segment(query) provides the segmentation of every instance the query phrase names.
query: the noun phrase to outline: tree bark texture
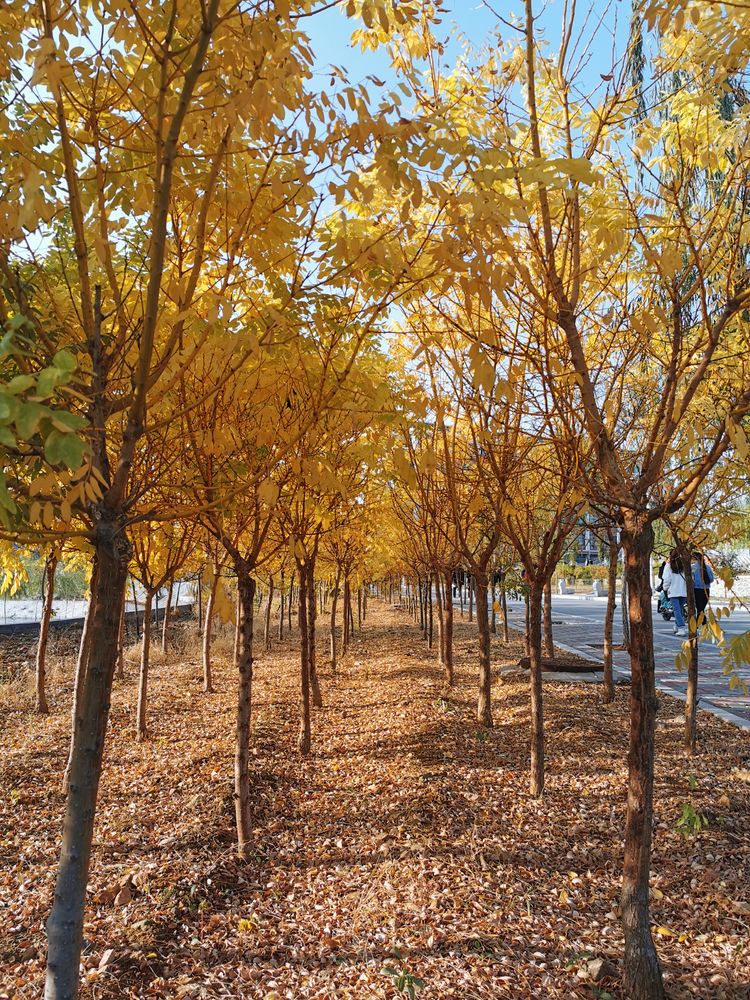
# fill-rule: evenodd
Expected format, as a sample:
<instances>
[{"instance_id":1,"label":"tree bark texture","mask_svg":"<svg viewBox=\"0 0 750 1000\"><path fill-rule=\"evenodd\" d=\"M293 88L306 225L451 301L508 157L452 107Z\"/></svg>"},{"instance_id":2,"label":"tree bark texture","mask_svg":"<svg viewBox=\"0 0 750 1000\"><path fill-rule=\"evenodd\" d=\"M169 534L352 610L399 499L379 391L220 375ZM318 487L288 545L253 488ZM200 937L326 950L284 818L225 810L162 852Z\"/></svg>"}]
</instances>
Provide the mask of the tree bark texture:
<instances>
[{"instance_id":1,"label":"tree bark texture","mask_svg":"<svg viewBox=\"0 0 750 1000\"><path fill-rule=\"evenodd\" d=\"M477 713L477 720L483 726L491 728L493 724L491 709L491 673L490 634L488 604L488 579L486 574L478 573L473 578L476 591L476 603L477 621L479 636L479 675Z\"/></svg>"},{"instance_id":2,"label":"tree bark texture","mask_svg":"<svg viewBox=\"0 0 750 1000\"><path fill-rule=\"evenodd\" d=\"M212 654L213 624L215 600L219 581L219 568L214 566L214 573L206 604L202 648L203 682L203 689L205 693L213 693Z\"/></svg>"},{"instance_id":3,"label":"tree bark texture","mask_svg":"<svg viewBox=\"0 0 750 1000\"><path fill-rule=\"evenodd\" d=\"M73 1000L77 995L85 903L97 796L117 653L117 639L130 555L130 547L117 512L105 511L95 530L95 572L92 578L91 603L85 632L89 632L81 660L82 686L75 710L74 733L61 850L52 909L47 925L48 951L45 1000Z\"/></svg>"},{"instance_id":4,"label":"tree bark texture","mask_svg":"<svg viewBox=\"0 0 750 1000\"><path fill-rule=\"evenodd\" d=\"M543 593L547 588L533 583L529 595L528 636L529 644L530 679L531 730L530 765L530 791L533 796L539 797L543 794L545 765L544 752L544 728L542 682L542 658L543 652L542 629L542 607Z\"/></svg>"},{"instance_id":5,"label":"tree bark texture","mask_svg":"<svg viewBox=\"0 0 750 1000\"><path fill-rule=\"evenodd\" d=\"M348 576L345 576L343 598L343 617L342 640L342 655L346 655L350 639L350 618L349 614L350 594L350 585Z\"/></svg>"},{"instance_id":6,"label":"tree bark texture","mask_svg":"<svg viewBox=\"0 0 750 1000\"><path fill-rule=\"evenodd\" d=\"M239 662L241 639L242 615L243 614L242 603L242 597L238 586L235 613L235 632L234 637L233 660L234 665L237 666ZM255 593L255 584L254 591Z\"/></svg>"},{"instance_id":7,"label":"tree bark texture","mask_svg":"<svg viewBox=\"0 0 750 1000\"><path fill-rule=\"evenodd\" d=\"M505 573L503 573L501 584L501 603L503 627L503 640L506 644L510 641L508 616L507 599L505 580Z\"/></svg>"},{"instance_id":8,"label":"tree bark texture","mask_svg":"<svg viewBox=\"0 0 750 1000\"><path fill-rule=\"evenodd\" d=\"M688 662L685 710L684 745L685 752L689 755L695 754L697 742L698 675L698 639L697 614L690 548L682 544L678 549L682 561L686 588L686 606L690 656Z\"/></svg>"},{"instance_id":9,"label":"tree bark texture","mask_svg":"<svg viewBox=\"0 0 750 1000\"><path fill-rule=\"evenodd\" d=\"M650 930L649 911L649 885L653 812L654 738L657 706L654 665L650 575L649 570L654 535L652 525L627 511L622 536L625 561L630 639L631 686L627 808L625 830L625 850L621 902L622 919L625 941L625 993L632 1000L662 1000L664 995L660 965Z\"/></svg>"},{"instance_id":10,"label":"tree bark texture","mask_svg":"<svg viewBox=\"0 0 750 1000\"><path fill-rule=\"evenodd\" d=\"M137 736L138 742L143 742L147 737L146 713L151 635L152 625L152 604L154 593L150 588L146 593L144 607L143 630L141 650L139 681L137 704Z\"/></svg>"},{"instance_id":11,"label":"tree bark texture","mask_svg":"<svg viewBox=\"0 0 750 1000\"><path fill-rule=\"evenodd\" d=\"M432 650L433 646L434 615L432 594L433 584L433 577L430 573L426 579L426 593L428 616L428 649Z\"/></svg>"},{"instance_id":12,"label":"tree bark texture","mask_svg":"<svg viewBox=\"0 0 750 1000\"><path fill-rule=\"evenodd\" d=\"M134 607L134 612L136 628L136 640L140 642L141 635L140 622L138 608L138 602L135 584L135 580L131 578L131 584Z\"/></svg>"},{"instance_id":13,"label":"tree bark texture","mask_svg":"<svg viewBox=\"0 0 750 1000\"><path fill-rule=\"evenodd\" d=\"M554 659L554 644L552 618L552 590L551 579L548 579L544 586L543 628L544 632L544 649L547 656Z\"/></svg>"},{"instance_id":14,"label":"tree bark texture","mask_svg":"<svg viewBox=\"0 0 750 1000\"><path fill-rule=\"evenodd\" d=\"M332 671L335 675L337 667L337 647L336 624L336 618L341 574L341 570L338 566L336 580L332 595L330 626L330 655Z\"/></svg>"},{"instance_id":15,"label":"tree bark texture","mask_svg":"<svg viewBox=\"0 0 750 1000\"><path fill-rule=\"evenodd\" d=\"M96 553L93 560L89 591L89 600L79 647L74 680L71 713L71 731L68 758L62 781L62 795L67 795L69 784L76 734L76 722L78 714L78 707L81 701L84 681L90 652L94 613L94 599L98 569Z\"/></svg>"},{"instance_id":16,"label":"tree bark texture","mask_svg":"<svg viewBox=\"0 0 750 1000\"><path fill-rule=\"evenodd\" d=\"M445 631L444 608L442 589L442 579L439 573L434 576L437 608L438 630L438 657L440 666L444 669L445 663Z\"/></svg>"},{"instance_id":17,"label":"tree bark texture","mask_svg":"<svg viewBox=\"0 0 750 1000\"><path fill-rule=\"evenodd\" d=\"M36 657L35 682L35 709L38 714L49 714L49 708L46 696L46 656L54 595L55 575L58 559L57 554L51 554L45 559L44 576L44 598Z\"/></svg>"},{"instance_id":18,"label":"tree bark texture","mask_svg":"<svg viewBox=\"0 0 750 1000\"><path fill-rule=\"evenodd\" d=\"M124 680L125 674L125 657L124 652L125 630L125 615L126 601L123 599L118 634L116 678L119 680Z\"/></svg>"},{"instance_id":19,"label":"tree bark texture","mask_svg":"<svg viewBox=\"0 0 750 1000\"><path fill-rule=\"evenodd\" d=\"M616 532L611 529L608 533L609 550L608 567L608 589L604 628L603 669L604 692L603 699L605 703L613 702L615 695L613 673L613 627L616 602L617 571L618 567L619 547L616 540Z\"/></svg>"},{"instance_id":20,"label":"tree bark texture","mask_svg":"<svg viewBox=\"0 0 750 1000\"><path fill-rule=\"evenodd\" d=\"M274 580L272 575L269 581L269 585L265 615L264 630L264 643L266 651L271 650L271 615L274 592Z\"/></svg>"},{"instance_id":21,"label":"tree bark texture","mask_svg":"<svg viewBox=\"0 0 750 1000\"><path fill-rule=\"evenodd\" d=\"M308 658L312 705L317 708L323 708L322 695L317 671L316 650L316 639L317 605L314 578L314 563L311 559L305 567L307 595L307 623L308 645Z\"/></svg>"},{"instance_id":22,"label":"tree bark texture","mask_svg":"<svg viewBox=\"0 0 750 1000\"><path fill-rule=\"evenodd\" d=\"M300 730L298 740L298 747L301 755L305 756L309 754L311 746L311 707L310 684L307 594L307 577L303 566L299 565L298 619L300 642L300 670L301 704Z\"/></svg>"},{"instance_id":23,"label":"tree bark texture","mask_svg":"<svg viewBox=\"0 0 750 1000\"><path fill-rule=\"evenodd\" d=\"M444 663L445 679L448 686L453 686L454 682L453 649L453 605L452 582L452 572L446 572L444 577L445 583L445 593L444 614L445 618L444 631Z\"/></svg>"},{"instance_id":24,"label":"tree bark texture","mask_svg":"<svg viewBox=\"0 0 750 1000\"><path fill-rule=\"evenodd\" d=\"M162 626L161 643L161 649L163 653L167 653L169 634L169 629L171 617L174 582L174 577L169 582L167 598L165 606Z\"/></svg>"},{"instance_id":25,"label":"tree bark texture","mask_svg":"<svg viewBox=\"0 0 750 1000\"><path fill-rule=\"evenodd\" d=\"M527 590L524 596L525 608L525 641L526 655L530 657L530 600L528 590Z\"/></svg>"},{"instance_id":26,"label":"tree bark texture","mask_svg":"<svg viewBox=\"0 0 750 1000\"><path fill-rule=\"evenodd\" d=\"M237 852L240 859L249 860L252 847L252 833L249 768L250 754L249 746L254 656L253 639L255 581L250 574L250 569L243 560L235 559L235 567L237 571L239 618L239 645L237 658L238 676L234 770L234 795L237 836Z\"/></svg>"}]
</instances>

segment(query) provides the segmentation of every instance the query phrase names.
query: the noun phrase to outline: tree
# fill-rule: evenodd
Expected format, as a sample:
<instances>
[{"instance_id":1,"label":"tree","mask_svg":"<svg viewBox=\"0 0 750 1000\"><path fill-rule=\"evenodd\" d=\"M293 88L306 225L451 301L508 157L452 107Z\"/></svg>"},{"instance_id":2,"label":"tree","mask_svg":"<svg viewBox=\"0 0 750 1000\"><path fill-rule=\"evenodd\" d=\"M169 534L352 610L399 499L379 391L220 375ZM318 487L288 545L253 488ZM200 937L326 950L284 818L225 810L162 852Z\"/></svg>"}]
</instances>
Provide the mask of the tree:
<instances>
[{"instance_id":1,"label":"tree","mask_svg":"<svg viewBox=\"0 0 750 1000\"><path fill-rule=\"evenodd\" d=\"M132 528L131 539L133 550L131 573L144 587L145 593L142 642L137 707L137 738L140 743L147 738L146 712L154 597L174 576L185 564L191 554L194 536L194 526L189 523L185 526L163 522L154 523L145 520L139 522Z\"/></svg>"},{"instance_id":2,"label":"tree","mask_svg":"<svg viewBox=\"0 0 750 1000\"><path fill-rule=\"evenodd\" d=\"M532 439L521 443L521 457L515 474L511 479L502 468L498 468L498 481L504 485L504 501L501 508L502 530L515 549L523 565L529 589L528 638L531 704L531 754L530 787L532 796L541 796L544 786L544 728L542 694L542 599L549 610L549 584L562 554L565 542L577 525L582 505L576 468L576 444L556 435L551 427L551 440ZM491 447L488 454L495 454Z\"/></svg>"},{"instance_id":3,"label":"tree","mask_svg":"<svg viewBox=\"0 0 750 1000\"><path fill-rule=\"evenodd\" d=\"M9 62L22 85L11 111L3 111L6 129L1 153L11 187L19 192L3 219L0 267L15 344L4 354L24 378L3 411L9 428L2 443L12 459L11 496L2 509L50 535L56 510L69 522L72 511L83 516L95 556L88 660L82 664L82 682L56 899L49 925L48 998L76 996L84 897L102 752L130 550L126 534L130 505L130 470L152 406L180 376L210 336L231 275L241 267L257 200L236 199L229 214L215 192L236 179L246 191L255 142L275 159L281 135L294 149L306 140L281 121L306 102L307 53L292 11L281 17L273 5L260 3L250 21L239 7L217 0L192 8L164 7L128 18L106 5L95 23L86 7L64 7L47 0L37 6L12 5L6 18ZM309 196L307 166L298 166L288 180L296 195ZM65 395L67 414L40 401ZM267 60L284 72L261 75ZM24 233L35 233L33 249Z\"/></svg>"}]
</instances>

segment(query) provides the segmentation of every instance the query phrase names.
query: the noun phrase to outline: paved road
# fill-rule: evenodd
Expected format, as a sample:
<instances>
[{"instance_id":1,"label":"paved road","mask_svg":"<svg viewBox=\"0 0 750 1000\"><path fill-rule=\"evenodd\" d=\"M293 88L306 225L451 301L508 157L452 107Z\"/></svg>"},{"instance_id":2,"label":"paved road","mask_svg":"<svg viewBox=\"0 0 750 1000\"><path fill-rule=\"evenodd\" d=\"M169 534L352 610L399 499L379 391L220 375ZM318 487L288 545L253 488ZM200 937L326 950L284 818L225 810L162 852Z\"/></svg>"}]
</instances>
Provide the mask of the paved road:
<instances>
[{"instance_id":1,"label":"paved road","mask_svg":"<svg viewBox=\"0 0 750 1000\"><path fill-rule=\"evenodd\" d=\"M557 642L595 660L601 659L603 644L602 635L606 601L602 599L581 599L553 596L553 636ZM726 711L750 721L750 696L741 689L730 690L728 677L724 676L718 649L712 643L702 642L699 653L699 707L713 707ZM686 676L675 668L674 659L684 640L673 635L673 623L664 621L656 612L654 603L655 654L657 683L662 689L679 697L686 690ZM722 622L725 632L737 635L750 630L750 614L743 611ZM509 602L510 620L516 627L523 628L523 605L517 602ZM629 675L629 660L626 651L615 651L614 664L623 673ZM621 611L619 600L615 616L614 642L622 642ZM746 665L739 673L750 689L750 665Z\"/></svg>"}]
</instances>

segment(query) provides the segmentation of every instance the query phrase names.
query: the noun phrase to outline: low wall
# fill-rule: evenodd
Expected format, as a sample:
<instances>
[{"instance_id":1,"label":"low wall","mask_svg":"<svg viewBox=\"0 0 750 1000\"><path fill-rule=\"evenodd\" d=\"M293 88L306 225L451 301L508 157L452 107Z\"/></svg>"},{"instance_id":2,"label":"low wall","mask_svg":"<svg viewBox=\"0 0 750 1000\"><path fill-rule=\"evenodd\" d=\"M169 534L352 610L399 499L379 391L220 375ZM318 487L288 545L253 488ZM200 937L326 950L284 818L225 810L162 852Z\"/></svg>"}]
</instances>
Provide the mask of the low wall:
<instances>
[{"instance_id":1,"label":"low wall","mask_svg":"<svg viewBox=\"0 0 750 1000\"><path fill-rule=\"evenodd\" d=\"M0 636L27 635L36 635L39 630L39 622L17 622L0 624ZM84 617L72 618L54 618L50 619L50 630L83 628ZM125 611L125 626L128 631L136 632L136 613L139 628L143 620L143 610ZM181 604L171 609L171 616L176 619L189 619L193 617L193 602ZM152 622L159 622L164 618L165 607L160 606L157 613L155 608L152 612Z\"/></svg>"}]
</instances>

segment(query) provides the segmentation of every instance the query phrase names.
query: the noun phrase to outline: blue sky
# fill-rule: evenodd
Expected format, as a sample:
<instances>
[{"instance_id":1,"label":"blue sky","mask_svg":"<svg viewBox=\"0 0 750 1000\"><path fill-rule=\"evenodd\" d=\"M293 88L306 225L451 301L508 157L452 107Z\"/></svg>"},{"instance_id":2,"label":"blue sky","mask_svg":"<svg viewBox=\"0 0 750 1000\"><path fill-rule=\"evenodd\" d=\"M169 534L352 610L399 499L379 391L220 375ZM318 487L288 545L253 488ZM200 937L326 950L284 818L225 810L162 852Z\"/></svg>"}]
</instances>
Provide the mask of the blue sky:
<instances>
[{"instance_id":1,"label":"blue sky","mask_svg":"<svg viewBox=\"0 0 750 1000\"><path fill-rule=\"evenodd\" d=\"M364 53L350 45L350 35L356 24L345 16L337 7L311 17L304 28L310 36L322 72L332 64L346 67L352 83L357 83L369 74L374 74L390 83L394 80L385 50ZM481 48L499 26L505 38L514 33L500 23L490 7L504 18L521 18L524 9L521 0L497 0L488 6L480 0L449 0L443 5L448 9L435 33L448 42L443 60L446 67L454 65L462 50L463 35L473 47ZM588 3L579 1L576 24L587 40L595 33L595 42L585 57L580 82L583 86L588 81L601 82L600 75L612 71L612 36L616 36L618 55L622 54L627 37L632 0L592 0ZM534 14L550 45L557 48L564 0L536 0Z\"/></svg>"}]
</instances>

